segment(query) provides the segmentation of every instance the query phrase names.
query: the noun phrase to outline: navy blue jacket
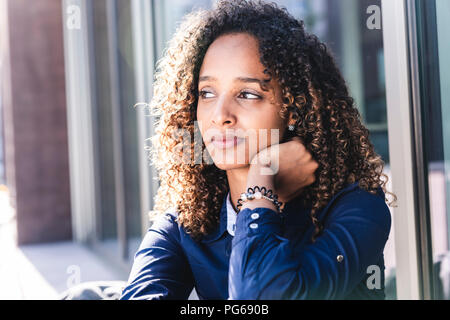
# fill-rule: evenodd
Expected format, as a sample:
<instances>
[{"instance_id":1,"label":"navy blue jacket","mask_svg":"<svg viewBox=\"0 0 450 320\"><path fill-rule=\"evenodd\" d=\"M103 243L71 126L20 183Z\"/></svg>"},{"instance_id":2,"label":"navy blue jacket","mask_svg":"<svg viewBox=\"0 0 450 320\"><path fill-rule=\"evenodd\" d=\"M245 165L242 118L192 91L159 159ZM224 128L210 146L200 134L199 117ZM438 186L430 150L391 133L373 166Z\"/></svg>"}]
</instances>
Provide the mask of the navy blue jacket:
<instances>
[{"instance_id":1,"label":"navy blue jacket","mask_svg":"<svg viewBox=\"0 0 450 320\"><path fill-rule=\"evenodd\" d=\"M159 217L148 231L136 255L127 286L123 291L121 299L187 299L194 286L200 299L384 299L384 260L383 251L391 228L391 217L381 187L375 196L359 188L357 182L346 187L336 194L323 210L319 211L318 218L324 222L324 231L313 244L311 238L314 228L309 215L311 209L302 207L298 198L287 203L283 216L268 208L243 209L238 215L234 237L227 230L227 211L225 198L220 215L220 224L216 230L196 243L176 221L176 213L167 213Z\"/></svg>"}]
</instances>

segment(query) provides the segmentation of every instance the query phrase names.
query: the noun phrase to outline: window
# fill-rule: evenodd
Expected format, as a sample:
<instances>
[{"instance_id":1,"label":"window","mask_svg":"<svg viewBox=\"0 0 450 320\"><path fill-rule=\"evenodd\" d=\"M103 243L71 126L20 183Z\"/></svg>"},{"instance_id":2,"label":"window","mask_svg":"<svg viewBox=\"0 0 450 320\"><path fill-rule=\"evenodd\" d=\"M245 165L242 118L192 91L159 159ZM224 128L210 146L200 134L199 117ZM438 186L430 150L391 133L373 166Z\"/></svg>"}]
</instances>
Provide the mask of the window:
<instances>
[{"instance_id":1,"label":"window","mask_svg":"<svg viewBox=\"0 0 450 320\"><path fill-rule=\"evenodd\" d=\"M447 0L416 1L417 22L418 66L420 94L421 123L423 130L423 155L425 163L424 174L427 178L426 185L428 191L424 196L423 200L427 205L421 214L422 242L422 264L429 267L424 269L423 282L426 297L437 299L450 299L450 271L448 267L450 262L450 123L450 94L448 88L450 88L450 47L447 35L450 25L449 19L450 9L450 4Z\"/></svg>"}]
</instances>

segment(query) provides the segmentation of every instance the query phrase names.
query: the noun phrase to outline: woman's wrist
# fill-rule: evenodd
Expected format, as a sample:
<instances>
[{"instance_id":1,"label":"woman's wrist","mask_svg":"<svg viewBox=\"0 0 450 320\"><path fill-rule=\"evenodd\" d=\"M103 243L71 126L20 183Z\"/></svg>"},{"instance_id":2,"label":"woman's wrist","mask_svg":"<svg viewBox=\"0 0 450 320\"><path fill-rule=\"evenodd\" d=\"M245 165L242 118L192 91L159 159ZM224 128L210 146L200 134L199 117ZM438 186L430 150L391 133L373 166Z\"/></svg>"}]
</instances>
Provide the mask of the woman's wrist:
<instances>
[{"instance_id":1,"label":"woman's wrist","mask_svg":"<svg viewBox=\"0 0 450 320\"><path fill-rule=\"evenodd\" d=\"M262 205L257 201L262 200L266 200L273 204L275 208L275 211L279 212L282 205L282 203L278 201L278 195L273 193L273 190L267 189L263 186L256 186L247 188L247 192L241 193L240 200L239 198L237 206L240 211L243 204L248 201L252 201L256 206L250 206L249 208L259 207L263 206L272 209L274 208L272 206Z\"/></svg>"},{"instance_id":2,"label":"woman's wrist","mask_svg":"<svg viewBox=\"0 0 450 320\"><path fill-rule=\"evenodd\" d=\"M264 174L264 169L267 169L267 167L260 163L252 163L250 167L247 178L246 190L241 191L244 192L249 188L253 188L255 186L259 186L264 187L268 190L274 190L274 176L270 175ZM241 208L241 211L246 208L253 209L258 207L262 207L271 209L277 211L276 205L272 202L268 200L264 199L252 199L254 200L244 202Z\"/></svg>"},{"instance_id":3,"label":"woman's wrist","mask_svg":"<svg viewBox=\"0 0 450 320\"><path fill-rule=\"evenodd\" d=\"M267 166L258 163L252 164L251 163L247 178L247 184L246 188L252 187L256 185L266 187L266 189L270 189L274 190L275 176L273 175L264 174L266 173L265 169L267 169Z\"/></svg>"},{"instance_id":4,"label":"woman's wrist","mask_svg":"<svg viewBox=\"0 0 450 320\"><path fill-rule=\"evenodd\" d=\"M275 170L273 170L273 161L269 152L268 149L264 149L255 155L252 159L250 163L250 168L258 168L260 173L263 175L266 175L275 176L276 174Z\"/></svg>"},{"instance_id":5,"label":"woman's wrist","mask_svg":"<svg viewBox=\"0 0 450 320\"><path fill-rule=\"evenodd\" d=\"M245 202L242 206L240 211L241 211L247 208L253 210L251 209L260 208L265 208L270 209L276 212L278 211L277 207L270 201L264 199L260 199L258 200L254 200Z\"/></svg>"}]
</instances>

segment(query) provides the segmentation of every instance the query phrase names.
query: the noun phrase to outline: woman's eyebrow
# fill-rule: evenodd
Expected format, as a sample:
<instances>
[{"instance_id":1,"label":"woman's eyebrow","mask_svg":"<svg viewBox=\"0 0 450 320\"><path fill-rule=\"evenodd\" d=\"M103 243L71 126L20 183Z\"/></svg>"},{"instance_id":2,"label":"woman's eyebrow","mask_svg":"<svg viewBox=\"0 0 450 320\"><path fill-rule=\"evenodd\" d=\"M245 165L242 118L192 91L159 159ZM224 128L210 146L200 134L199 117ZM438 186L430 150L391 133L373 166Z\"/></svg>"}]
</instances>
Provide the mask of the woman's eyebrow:
<instances>
[{"instance_id":1,"label":"woman's eyebrow","mask_svg":"<svg viewBox=\"0 0 450 320\"><path fill-rule=\"evenodd\" d=\"M238 77L233 80L235 81L249 83L256 83L261 84L266 82L262 79L247 77ZM218 80L214 77L210 76L200 76L199 78L199 82L206 81L216 81Z\"/></svg>"},{"instance_id":2,"label":"woman's eyebrow","mask_svg":"<svg viewBox=\"0 0 450 320\"><path fill-rule=\"evenodd\" d=\"M200 76L199 78L199 82L206 81L216 81L217 79L213 77L209 76Z\"/></svg>"},{"instance_id":3,"label":"woman's eyebrow","mask_svg":"<svg viewBox=\"0 0 450 320\"><path fill-rule=\"evenodd\" d=\"M260 84L265 82L261 79L246 77L238 77L234 79L236 80L235 81L243 82L248 83L256 83Z\"/></svg>"}]
</instances>

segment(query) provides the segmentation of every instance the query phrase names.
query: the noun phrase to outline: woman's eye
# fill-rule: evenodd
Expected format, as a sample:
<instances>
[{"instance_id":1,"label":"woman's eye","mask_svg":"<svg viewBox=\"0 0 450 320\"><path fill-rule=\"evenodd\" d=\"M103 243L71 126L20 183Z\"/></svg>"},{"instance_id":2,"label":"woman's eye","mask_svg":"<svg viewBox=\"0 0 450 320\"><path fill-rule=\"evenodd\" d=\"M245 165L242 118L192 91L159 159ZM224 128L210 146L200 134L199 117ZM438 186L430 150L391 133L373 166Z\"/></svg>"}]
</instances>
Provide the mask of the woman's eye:
<instances>
[{"instance_id":1,"label":"woman's eye","mask_svg":"<svg viewBox=\"0 0 450 320\"><path fill-rule=\"evenodd\" d=\"M261 97L253 93L244 91L240 93L238 97L246 99L253 100L261 99ZM214 94L211 92L203 90L200 90L198 94L202 99L206 99L214 97Z\"/></svg>"},{"instance_id":2,"label":"woman's eye","mask_svg":"<svg viewBox=\"0 0 450 320\"><path fill-rule=\"evenodd\" d=\"M245 99L253 100L260 99L261 97L255 94L250 92L244 92L246 91L242 92L241 92L239 96L244 96Z\"/></svg>"},{"instance_id":3,"label":"woman's eye","mask_svg":"<svg viewBox=\"0 0 450 320\"><path fill-rule=\"evenodd\" d=\"M207 91L201 90L199 92L199 96L202 98L209 98L213 95L212 93ZM211 96L205 96L209 94L210 94Z\"/></svg>"}]
</instances>

